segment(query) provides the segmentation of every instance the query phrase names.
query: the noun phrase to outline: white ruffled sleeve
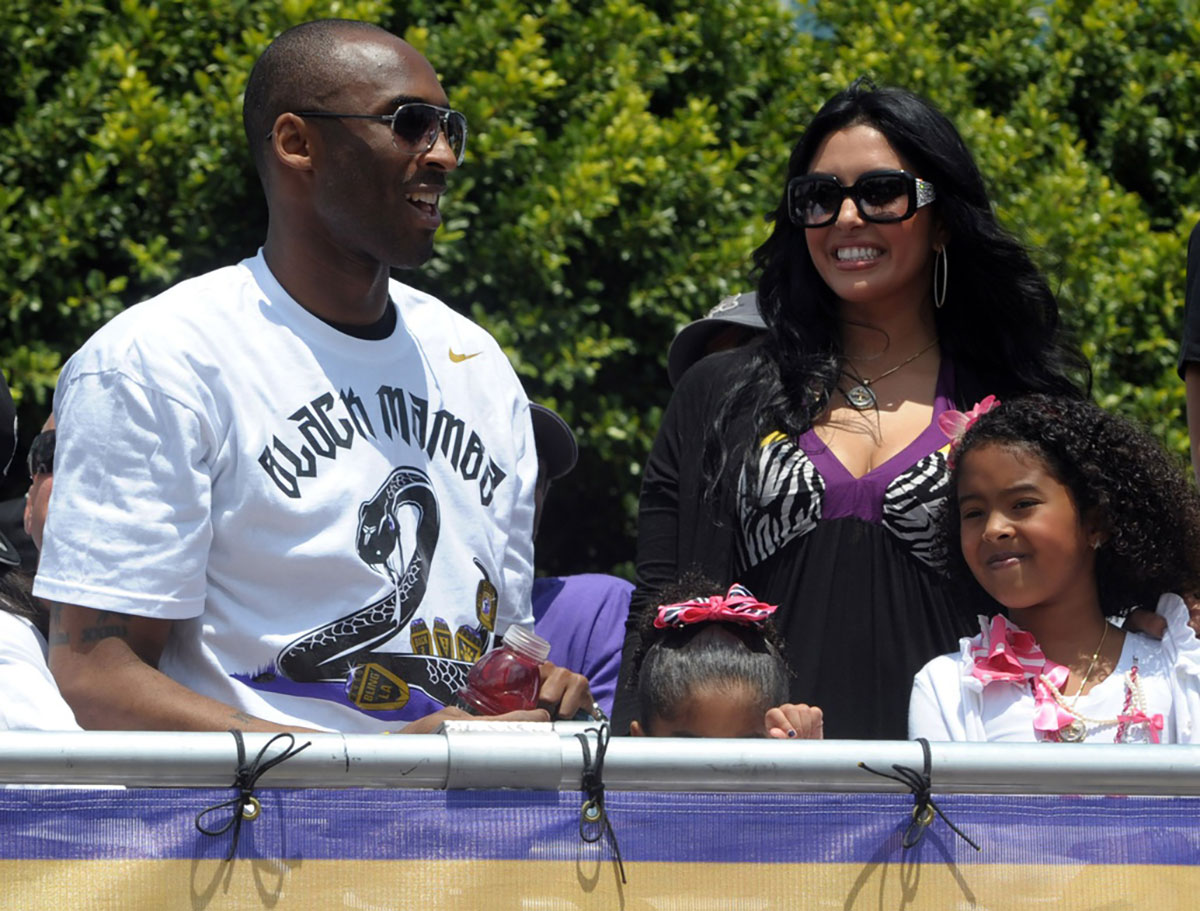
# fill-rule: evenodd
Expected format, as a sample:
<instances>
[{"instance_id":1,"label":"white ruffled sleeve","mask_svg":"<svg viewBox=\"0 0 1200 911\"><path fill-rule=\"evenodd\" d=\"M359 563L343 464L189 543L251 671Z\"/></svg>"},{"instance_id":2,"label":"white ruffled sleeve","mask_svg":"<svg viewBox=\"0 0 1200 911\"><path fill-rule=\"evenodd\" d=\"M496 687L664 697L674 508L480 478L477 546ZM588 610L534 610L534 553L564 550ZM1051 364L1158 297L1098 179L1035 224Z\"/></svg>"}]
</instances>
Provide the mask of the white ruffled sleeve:
<instances>
[{"instance_id":1,"label":"white ruffled sleeve","mask_svg":"<svg viewBox=\"0 0 1200 911\"><path fill-rule=\"evenodd\" d=\"M987 739L981 720L982 684L971 675L973 664L971 649L975 639L962 638L960 642L960 652L943 655L927 663L915 677L909 706L909 738L914 739L921 737L931 741L981 741Z\"/></svg>"},{"instance_id":2,"label":"white ruffled sleeve","mask_svg":"<svg viewBox=\"0 0 1200 911\"><path fill-rule=\"evenodd\" d=\"M1162 641L1164 653L1174 670L1172 681L1172 710L1177 743L1200 743L1200 641L1188 623L1190 613L1182 598L1172 593L1165 593L1160 598L1155 611L1167 621L1167 629Z\"/></svg>"}]
</instances>

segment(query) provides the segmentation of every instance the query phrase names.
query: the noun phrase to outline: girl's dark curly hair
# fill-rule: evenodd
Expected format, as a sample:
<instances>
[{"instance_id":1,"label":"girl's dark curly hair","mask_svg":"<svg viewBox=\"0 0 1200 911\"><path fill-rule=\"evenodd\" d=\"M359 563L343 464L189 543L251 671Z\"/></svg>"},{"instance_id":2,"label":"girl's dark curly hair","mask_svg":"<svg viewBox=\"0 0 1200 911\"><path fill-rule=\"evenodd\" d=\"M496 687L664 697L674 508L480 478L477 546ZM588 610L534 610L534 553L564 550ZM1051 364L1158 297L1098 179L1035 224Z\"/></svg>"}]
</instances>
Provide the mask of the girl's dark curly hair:
<instances>
[{"instance_id":1,"label":"girl's dark curly hair","mask_svg":"<svg viewBox=\"0 0 1200 911\"><path fill-rule=\"evenodd\" d=\"M1200 496L1176 460L1142 428L1087 401L1040 394L1006 401L977 420L957 446L950 490L956 491L960 467L971 452L990 445L1008 447L1042 460L1053 477L1070 490L1081 517L1092 517L1101 529L1103 543L1096 553L1096 574L1101 611L1107 616L1121 616L1137 606L1152 610L1162 593L1196 594L1200 588ZM950 574L971 584L978 595L995 606L973 579L963 557L960 542L960 513L953 498L941 514L940 540Z\"/></svg>"},{"instance_id":2,"label":"girl's dark curly hair","mask_svg":"<svg viewBox=\"0 0 1200 911\"><path fill-rule=\"evenodd\" d=\"M937 189L932 209L949 239L946 248L950 266L945 306L933 314L943 355L970 367L978 379L980 393L1003 397L1038 392L1082 397L1090 387L1090 368L1080 352L1061 332L1057 300L1022 244L998 223L975 161L951 121L928 101L911 92L859 79L822 106L792 151L780 204L766 217L775 223L770 237L754 252L759 277L758 302L768 332L707 428L704 456L705 479L715 482L744 456L749 443L777 430L792 435L804 432L827 405L841 373L841 318L837 299L821 278L808 253L804 228L793 225L788 216L786 181L807 171L822 142L833 132L864 124L880 131L910 169ZM754 434L748 439L730 441L729 423L746 412L754 415Z\"/></svg>"},{"instance_id":3,"label":"girl's dark curly hair","mask_svg":"<svg viewBox=\"0 0 1200 911\"><path fill-rule=\"evenodd\" d=\"M684 703L696 690L711 686L741 684L760 696L762 712L787 701L789 673L778 636L768 620L761 628L732 623L710 622L691 624L683 627L660 629L653 626L657 610L644 611L640 626L641 646L633 661L634 671L631 684L638 692L641 712L640 723L647 731L652 718L675 719ZM701 597L724 593L725 589L698 573L689 573L659 593L658 604L674 604Z\"/></svg>"}]
</instances>

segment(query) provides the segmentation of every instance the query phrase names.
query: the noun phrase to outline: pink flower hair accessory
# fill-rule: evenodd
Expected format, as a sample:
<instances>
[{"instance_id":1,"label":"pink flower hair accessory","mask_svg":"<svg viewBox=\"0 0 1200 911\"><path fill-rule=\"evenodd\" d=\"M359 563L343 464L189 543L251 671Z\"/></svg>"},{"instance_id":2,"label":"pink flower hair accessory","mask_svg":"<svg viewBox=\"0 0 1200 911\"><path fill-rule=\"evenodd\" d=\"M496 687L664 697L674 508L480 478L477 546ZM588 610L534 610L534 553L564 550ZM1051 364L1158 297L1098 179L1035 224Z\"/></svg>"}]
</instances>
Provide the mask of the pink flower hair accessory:
<instances>
[{"instance_id":1,"label":"pink flower hair accessory","mask_svg":"<svg viewBox=\"0 0 1200 911\"><path fill-rule=\"evenodd\" d=\"M702 622L729 622L759 627L777 610L777 605L769 605L759 601L743 586L734 583L724 596L716 595L705 598L696 598L683 602L659 606L653 625L657 628L679 627Z\"/></svg>"},{"instance_id":2,"label":"pink flower hair accessory","mask_svg":"<svg viewBox=\"0 0 1200 911\"><path fill-rule=\"evenodd\" d=\"M938 415L937 422L940 429L950 440L950 454L949 463L953 466L954 457L964 435L977 420L981 416L997 407L1002 403L993 395L989 395L967 412L949 410Z\"/></svg>"}]
</instances>

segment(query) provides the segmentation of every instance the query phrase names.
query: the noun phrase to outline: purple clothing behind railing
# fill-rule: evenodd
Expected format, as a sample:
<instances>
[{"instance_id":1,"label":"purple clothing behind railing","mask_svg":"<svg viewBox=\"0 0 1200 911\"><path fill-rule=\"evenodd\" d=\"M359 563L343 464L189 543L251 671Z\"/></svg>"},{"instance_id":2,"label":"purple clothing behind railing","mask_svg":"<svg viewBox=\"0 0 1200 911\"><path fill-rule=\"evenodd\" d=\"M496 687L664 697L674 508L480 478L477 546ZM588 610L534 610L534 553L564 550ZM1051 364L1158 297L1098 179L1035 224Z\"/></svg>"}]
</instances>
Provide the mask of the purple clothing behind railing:
<instances>
[{"instance_id":1,"label":"purple clothing behind railing","mask_svg":"<svg viewBox=\"0 0 1200 911\"><path fill-rule=\"evenodd\" d=\"M587 677L594 697L606 714L611 715L629 607L633 586L623 579L603 574L579 574L563 577L541 577L534 580L532 597L535 631L552 644L548 661Z\"/></svg>"}]
</instances>

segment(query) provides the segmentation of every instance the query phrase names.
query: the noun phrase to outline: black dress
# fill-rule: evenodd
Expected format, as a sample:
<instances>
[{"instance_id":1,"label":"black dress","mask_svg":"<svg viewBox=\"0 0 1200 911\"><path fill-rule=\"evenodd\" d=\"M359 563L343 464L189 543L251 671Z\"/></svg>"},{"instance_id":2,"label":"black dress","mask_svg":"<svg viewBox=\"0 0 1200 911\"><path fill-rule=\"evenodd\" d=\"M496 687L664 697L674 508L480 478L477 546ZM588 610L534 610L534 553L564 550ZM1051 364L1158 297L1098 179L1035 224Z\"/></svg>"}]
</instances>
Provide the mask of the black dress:
<instances>
[{"instance_id":1,"label":"black dress","mask_svg":"<svg viewBox=\"0 0 1200 911\"><path fill-rule=\"evenodd\" d=\"M793 672L791 699L823 708L826 738L907 739L907 706L914 674L930 659L953 649L961 636L971 634L970 614L938 572L932 548L934 516L947 495L946 436L936 427L936 415L947 408L966 408L954 389L957 370L944 359L933 423L910 446L860 479L854 479L811 431L795 439L776 433L759 442L757 483L749 488L741 464L733 466L742 489L735 497L729 484L720 503L705 498L700 462L705 432L732 377L748 367L750 353L737 351L704 359L684 376L669 406L646 467L639 509L638 578L627 633L621 679L628 680L641 612L655 606L655 593L689 569L698 569L722 586L741 581L762 601L781 605L773 620L786 644L786 656ZM614 726L623 733L637 711L635 694L627 685L618 688ZM749 414L734 422L731 433L752 433Z\"/></svg>"}]
</instances>

